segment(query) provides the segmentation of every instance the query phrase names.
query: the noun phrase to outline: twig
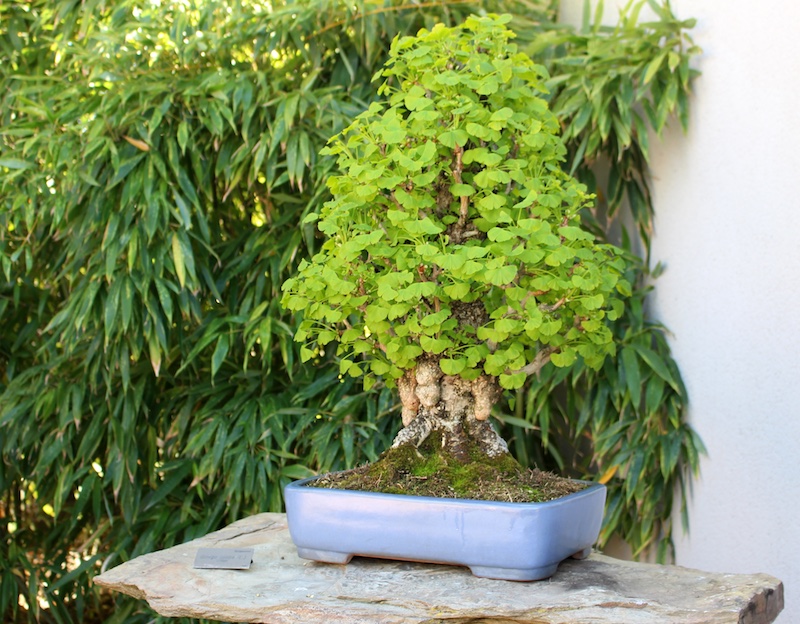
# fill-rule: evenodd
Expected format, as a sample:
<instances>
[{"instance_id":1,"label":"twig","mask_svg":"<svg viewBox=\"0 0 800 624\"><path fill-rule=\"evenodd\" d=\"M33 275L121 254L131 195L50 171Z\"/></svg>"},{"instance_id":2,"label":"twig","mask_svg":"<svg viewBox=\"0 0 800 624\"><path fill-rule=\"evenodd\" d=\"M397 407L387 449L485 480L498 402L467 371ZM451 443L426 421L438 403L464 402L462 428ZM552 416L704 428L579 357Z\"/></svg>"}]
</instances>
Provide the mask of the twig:
<instances>
[{"instance_id":1,"label":"twig","mask_svg":"<svg viewBox=\"0 0 800 624\"><path fill-rule=\"evenodd\" d=\"M456 183L462 184L463 158L463 148L457 144L454 151L456 161L453 170L453 177ZM469 197L465 195L460 195L460 210L458 222L458 230L463 233L468 216Z\"/></svg>"},{"instance_id":2,"label":"twig","mask_svg":"<svg viewBox=\"0 0 800 624\"><path fill-rule=\"evenodd\" d=\"M512 372L512 374L524 373L529 376L536 374L550 361L550 356L558 349L552 346L548 346L538 351L533 361L524 367Z\"/></svg>"},{"instance_id":3,"label":"twig","mask_svg":"<svg viewBox=\"0 0 800 624\"><path fill-rule=\"evenodd\" d=\"M552 312L556 310L562 306L566 301L566 296L560 299L555 303L550 305L542 304L539 305L539 309L546 312Z\"/></svg>"},{"instance_id":4,"label":"twig","mask_svg":"<svg viewBox=\"0 0 800 624\"><path fill-rule=\"evenodd\" d=\"M392 191L389 196L389 197L393 202L401 211L405 209L403 207L397 199L394 193L394 191Z\"/></svg>"}]
</instances>

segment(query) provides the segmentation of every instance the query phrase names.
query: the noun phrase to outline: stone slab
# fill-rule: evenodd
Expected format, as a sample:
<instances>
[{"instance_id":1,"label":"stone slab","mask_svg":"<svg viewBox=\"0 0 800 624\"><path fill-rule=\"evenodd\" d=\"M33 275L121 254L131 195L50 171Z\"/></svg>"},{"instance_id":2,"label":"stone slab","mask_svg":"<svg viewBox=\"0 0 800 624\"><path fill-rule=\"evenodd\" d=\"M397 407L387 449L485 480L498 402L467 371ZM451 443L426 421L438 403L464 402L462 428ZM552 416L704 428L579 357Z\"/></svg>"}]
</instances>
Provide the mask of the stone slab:
<instances>
[{"instance_id":1,"label":"stone slab","mask_svg":"<svg viewBox=\"0 0 800 624\"><path fill-rule=\"evenodd\" d=\"M680 567L628 562L593 553L586 561L565 560L551 580L532 582L516 582L474 578L466 568L358 558L347 565L322 564L299 559L290 538L284 514L264 513L240 520L223 529L182 545L136 558L94 578L96 584L145 600L162 616L203 618L222 621L273 624L409 624L413 623L580 624L661 624L668 622L687 624L765 624L773 622L783 607L782 582L765 574L744 575L708 573ZM192 568L198 548L254 548L254 562L249 570L210 570Z\"/></svg>"}]
</instances>

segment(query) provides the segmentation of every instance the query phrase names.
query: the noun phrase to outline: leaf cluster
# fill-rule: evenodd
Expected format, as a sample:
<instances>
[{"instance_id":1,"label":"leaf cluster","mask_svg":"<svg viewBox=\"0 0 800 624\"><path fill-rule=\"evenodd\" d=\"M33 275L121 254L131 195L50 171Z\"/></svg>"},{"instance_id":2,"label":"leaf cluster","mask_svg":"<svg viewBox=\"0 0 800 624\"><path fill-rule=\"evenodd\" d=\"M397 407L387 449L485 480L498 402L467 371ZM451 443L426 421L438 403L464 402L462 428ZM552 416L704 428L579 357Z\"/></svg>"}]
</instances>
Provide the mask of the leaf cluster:
<instances>
[{"instance_id":1,"label":"leaf cluster","mask_svg":"<svg viewBox=\"0 0 800 624\"><path fill-rule=\"evenodd\" d=\"M311 218L328 237L320 251L284 284L284 305L305 315L295 338L305 342L304 357L308 359L329 342L338 341L342 372L356 377L365 373L360 357L367 355L370 372L396 379L422 356L438 355L443 372L473 379L484 373L498 377L503 388L519 388L525 383L530 367L545 349L555 366L569 366L580 356L589 367L598 368L614 347L606 321L618 318L623 305L615 293L630 294L630 285L621 277L626 265L618 249L599 243L580 226L580 212L591 204L582 187L559 167L565 150L558 136L559 125L542 98L544 70L509 42L512 34L504 25L512 16L468 18L461 27L438 27L396 40L381 76L387 79L379 90L388 101L374 103L324 151L338 156L340 174L329 179L333 199ZM476 318L464 318L467 309L478 310Z\"/></svg>"}]
</instances>

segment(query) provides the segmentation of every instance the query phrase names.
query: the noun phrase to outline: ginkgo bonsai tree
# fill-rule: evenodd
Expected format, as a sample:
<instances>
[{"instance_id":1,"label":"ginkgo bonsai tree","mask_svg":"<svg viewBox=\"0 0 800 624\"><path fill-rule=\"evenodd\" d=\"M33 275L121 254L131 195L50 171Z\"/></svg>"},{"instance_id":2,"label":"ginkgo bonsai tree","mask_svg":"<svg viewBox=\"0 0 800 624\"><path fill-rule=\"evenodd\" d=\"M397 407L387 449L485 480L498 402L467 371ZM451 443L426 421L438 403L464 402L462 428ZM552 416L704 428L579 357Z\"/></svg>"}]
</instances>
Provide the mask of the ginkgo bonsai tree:
<instances>
[{"instance_id":1,"label":"ginkgo bonsai tree","mask_svg":"<svg viewBox=\"0 0 800 624\"><path fill-rule=\"evenodd\" d=\"M593 204L584 187L560 167L566 151L559 137L559 124L543 98L546 71L516 49L506 16L471 17L455 28L440 26L394 40L386 67L375 77L385 79L379 91L385 100L374 103L329 143L326 152L337 156L340 173L328 181L333 198L311 217L327 238L316 255L301 264L297 275L284 283L283 305L304 315L296 335L304 360L315 358L331 343L337 343L341 375L362 376L369 387L380 377L399 391L403 425L392 447L419 446L435 431L441 439L442 451L462 462L474 461L475 448L490 459L509 453L506 444L489 423L490 411L504 389L516 389L548 363L564 368L579 358L595 369L616 349L606 321L618 318L630 286L623 277L627 264L620 249L596 241L580 224L580 212Z\"/></svg>"}]
</instances>

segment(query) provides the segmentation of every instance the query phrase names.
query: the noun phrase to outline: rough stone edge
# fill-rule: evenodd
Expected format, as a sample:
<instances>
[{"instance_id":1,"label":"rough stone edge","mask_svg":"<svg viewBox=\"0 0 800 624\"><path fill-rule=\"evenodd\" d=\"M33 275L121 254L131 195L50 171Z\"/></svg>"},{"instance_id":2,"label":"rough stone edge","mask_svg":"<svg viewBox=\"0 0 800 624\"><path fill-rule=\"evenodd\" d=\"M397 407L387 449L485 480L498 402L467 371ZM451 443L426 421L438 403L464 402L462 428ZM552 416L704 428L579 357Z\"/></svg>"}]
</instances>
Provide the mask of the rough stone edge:
<instances>
[{"instance_id":1,"label":"rough stone edge","mask_svg":"<svg viewBox=\"0 0 800 624\"><path fill-rule=\"evenodd\" d=\"M774 588L767 588L756 594L744 608L740 611L739 616L738 624L761 624L773 622L784 608L784 584L779 580Z\"/></svg>"}]
</instances>

